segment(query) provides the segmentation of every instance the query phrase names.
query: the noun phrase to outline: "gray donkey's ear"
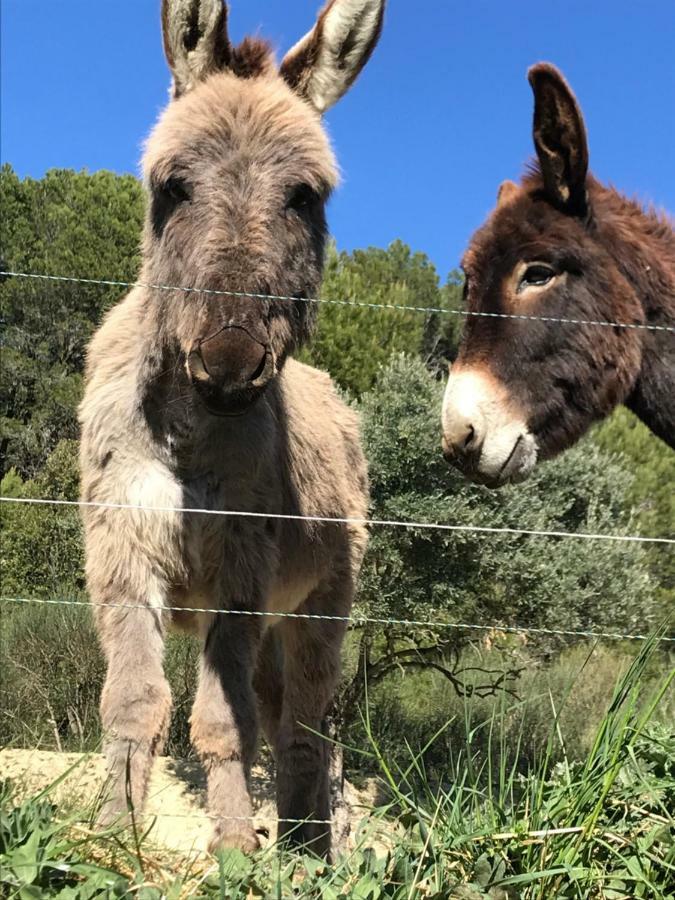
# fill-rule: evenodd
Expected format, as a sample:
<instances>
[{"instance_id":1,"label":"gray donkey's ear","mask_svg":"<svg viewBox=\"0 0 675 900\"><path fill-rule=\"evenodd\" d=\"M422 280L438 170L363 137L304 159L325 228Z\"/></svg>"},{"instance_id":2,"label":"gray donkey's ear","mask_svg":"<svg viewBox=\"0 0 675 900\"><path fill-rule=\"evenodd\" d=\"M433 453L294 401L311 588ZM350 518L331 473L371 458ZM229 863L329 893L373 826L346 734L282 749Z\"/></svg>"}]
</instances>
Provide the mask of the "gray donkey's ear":
<instances>
[{"instance_id":1,"label":"gray donkey's ear","mask_svg":"<svg viewBox=\"0 0 675 900\"><path fill-rule=\"evenodd\" d=\"M227 32L227 9L222 0L162 0L162 29L165 54L173 76L173 96L177 97L189 90L211 73L227 67L231 57L231 47Z\"/></svg>"},{"instance_id":2,"label":"gray donkey's ear","mask_svg":"<svg viewBox=\"0 0 675 900\"><path fill-rule=\"evenodd\" d=\"M320 14L316 26L290 50L281 64L280 73L290 86L313 106L321 114L331 107L349 88L368 60L379 38L382 28L385 0L330 0Z\"/></svg>"}]
</instances>

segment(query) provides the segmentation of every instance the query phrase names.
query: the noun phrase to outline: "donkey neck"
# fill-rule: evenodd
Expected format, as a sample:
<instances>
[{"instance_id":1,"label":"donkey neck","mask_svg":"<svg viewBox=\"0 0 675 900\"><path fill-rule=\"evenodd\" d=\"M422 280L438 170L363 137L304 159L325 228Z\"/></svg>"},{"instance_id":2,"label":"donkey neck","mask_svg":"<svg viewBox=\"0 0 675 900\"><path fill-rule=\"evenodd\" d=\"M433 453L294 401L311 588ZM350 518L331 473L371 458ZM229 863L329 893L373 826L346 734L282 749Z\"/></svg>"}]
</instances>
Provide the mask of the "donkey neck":
<instances>
[{"instance_id":1,"label":"donkey neck","mask_svg":"<svg viewBox=\"0 0 675 900\"><path fill-rule=\"evenodd\" d=\"M595 184L592 196L595 223L601 241L632 288L642 311L644 324L660 327L675 327L675 234L672 223L666 215L643 209L639 204L624 197L614 190ZM632 390L624 402L653 432L671 446L675 446L675 333L669 331L643 330L641 367Z\"/></svg>"}]
</instances>

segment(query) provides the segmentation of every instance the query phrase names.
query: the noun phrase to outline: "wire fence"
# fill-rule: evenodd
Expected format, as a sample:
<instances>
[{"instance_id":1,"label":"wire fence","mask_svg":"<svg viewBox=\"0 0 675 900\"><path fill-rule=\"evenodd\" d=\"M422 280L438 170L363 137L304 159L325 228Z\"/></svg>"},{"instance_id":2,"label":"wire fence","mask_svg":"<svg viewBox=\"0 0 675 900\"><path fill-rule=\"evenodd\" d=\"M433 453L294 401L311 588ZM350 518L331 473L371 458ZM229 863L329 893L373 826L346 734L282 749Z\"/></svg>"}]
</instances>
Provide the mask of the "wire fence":
<instances>
[{"instance_id":1,"label":"wire fence","mask_svg":"<svg viewBox=\"0 0 675 900\"><path fill-rule=\"evenodd\" d=\"M154 613L173 612L280 619L340 621L353 628L371 625L530 635L584 638L594 640L646 641L653 637L646 633L630 634L620 632L509 625L498 622L486 624L358 615L339 616L309 613L179 606L152 607L144 604L99 602L66 598L22 597L0 596L1 603L80 607L100 607L148 611ZM668 537L577 532L548 529L535 529L347 517L336 517L168 506L145 506L132 504L40 498L0 497L2 503L103 509L285 520L332 524L415 529L431 529L450 532L471 532L494 536L500 535L625 542L673 546L675 539ZM311 298L236 291L231 291L107 279L99 279L13 271L0 271L0 277L127 288L137 287L163 291L178 291L202 295L248 297L252 299L336 305L371 309L542 322L573 326L593 326L675 333L675 326L491 312L387 303L373 303L349 299ZM333 825L333 819L298 819L258 815L246 816L218 816L199 809L193 813L169 813L166 818L206 819L294 824ZM474 840L529 840L542 841L555 836L581 833L585 829L575 826L531 831L478 834ZM661 635L653 639L662 644L674 644L675 638Z\"/></svg>"},{"instance_id":2,"label":"wire fence","mask_svg":"<svg viewBox=\"0 0 675 900\"><path fill-rule=\"evenodd\" d=\"M486 624L447 622L437 619L423 620L353 615L345 616L277 611L212 608L164 605L160 607L143 604L112 603L99 601L32 597L12 597L0 596L0 602L26 604L39 604L63 606L82 606L94 608L111 608L148 611L156 615L165 612L182 612L229 616L239 616L268 619L319 620L345 623L353 628L368 625L399 626L433 629L463 630L496 633L577 637L592 639L647 641L653 637L648 634L631 634L579 629L559 629L529 626L509 625L497 622ZM675 643L675 637L656 637L658 642Z\"/></svg>"},{"instance_id":3,"label":"wire fence","mask_svg":"<svg viewBox=\"0 0 675 900\"><path fill-rule=\"evenodd\" d=\"M660 544L675 545L675 538L603 533L573 532L557 530L514 528L401 520L371 519L359 517L337 517L238 510L224 510L208 508L161 506L52 498L21 498L0 496L1 503L47 506L58 506L165 513L207 515L226 517L268 519L343 525L356 525L456 532L472 532L484 534L613 541L618 542Z\"/></svg>"},{"instance_id":4,"label":"wire fence","mask_svg":"<svg viewBox=\"0 0 675 900\"><path fill-rule=\"evenodd\" d=\"M132 282L112 279L99 279L4 270L0 272L0 277L11 277L46 281L129 288L139 287L153 290L173 292L177 291L208 296L246 297L250 299L337 305L358 308L393 310L430 314L454 315L462 317L473 317L527 321L579 326L593 326L675 333L675 326L588 319L504 313L441 307L427 307L401 304L368 302L351 299L312 298L301 296L293 296L159 284L137 281Z\"/></svg>"}]
</instances>

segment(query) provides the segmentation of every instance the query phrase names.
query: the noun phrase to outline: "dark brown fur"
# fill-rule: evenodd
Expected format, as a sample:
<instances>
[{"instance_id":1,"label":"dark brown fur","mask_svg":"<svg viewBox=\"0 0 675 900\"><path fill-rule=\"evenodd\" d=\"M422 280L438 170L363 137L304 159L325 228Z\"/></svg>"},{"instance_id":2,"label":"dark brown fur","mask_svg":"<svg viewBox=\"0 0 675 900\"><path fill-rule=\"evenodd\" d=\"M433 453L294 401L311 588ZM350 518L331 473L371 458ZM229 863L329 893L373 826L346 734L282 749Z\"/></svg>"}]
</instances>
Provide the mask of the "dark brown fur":
<instances>
[{"instance_id":1,"label":"dark brown fur","mask_svg":"<svg viewBox=\"0 0 675 900\"><path fill-rule=\"evenodd\" d=\"M555 68L543 64L530 71L536 100L534 134L539 163L531 167L519 186L509 182L502 186L497 207L471 240L463 262L466 275L465 297L469 311L665 326L675 326L675 238L672 219L626 198L614 189L603 186L588 173L584 123L569 88ZM592 423L607 416L617 404L624 403L670 446L675 445L675 336L672 332L601 326L469 317L457 359L458 370L482 368L498 381L519 410L536 441L539 459L554 456L578 440ZM515 286L514 273L534 260L546 262L555 274L549 287ZM455 447L454 460L463 463Z\"/></svg>"}]
</instances>

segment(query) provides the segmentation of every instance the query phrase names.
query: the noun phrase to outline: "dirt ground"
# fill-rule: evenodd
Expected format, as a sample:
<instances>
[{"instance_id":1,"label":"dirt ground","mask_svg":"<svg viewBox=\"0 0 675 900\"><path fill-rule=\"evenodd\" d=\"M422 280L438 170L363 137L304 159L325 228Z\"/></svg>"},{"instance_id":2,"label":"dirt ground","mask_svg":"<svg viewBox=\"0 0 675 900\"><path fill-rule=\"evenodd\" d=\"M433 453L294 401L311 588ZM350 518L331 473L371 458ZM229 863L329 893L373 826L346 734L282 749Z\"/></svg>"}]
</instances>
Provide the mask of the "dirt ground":
<instances>
[{"instance_id":1,"label":"dirt ground","mask_svg":"<svg viewBox=\"0 0 675 900\"><path fill-rule=\"evenodd\" d=\"M164 757L157 760L153 770L143 824L144 828L154 822L148 837L153 844L185 854L205 853L213 822L206 816L204 775L199 764ZM66 773L65 777L50 793L51 798L67 807L89 807L105 782L105 763L101 754L60 753L51 751L4 749L0 751L0 779L9 778L15 783L19 796L30 796L45 788ZM252 774L252 791L254 802L254 828L268 831L268 836L260 836L264 847L276 839L276 816L273 781L269 767L257 765ZM363 791L357 791L352 784L345 783L345 798L349 806L352 836L372 805L375 789L373 784Z\"/></svg>"}]
</instances>

